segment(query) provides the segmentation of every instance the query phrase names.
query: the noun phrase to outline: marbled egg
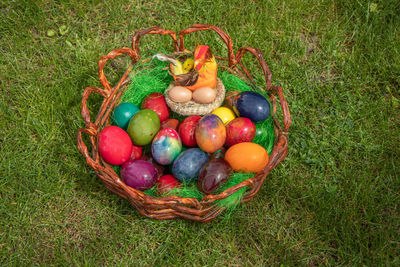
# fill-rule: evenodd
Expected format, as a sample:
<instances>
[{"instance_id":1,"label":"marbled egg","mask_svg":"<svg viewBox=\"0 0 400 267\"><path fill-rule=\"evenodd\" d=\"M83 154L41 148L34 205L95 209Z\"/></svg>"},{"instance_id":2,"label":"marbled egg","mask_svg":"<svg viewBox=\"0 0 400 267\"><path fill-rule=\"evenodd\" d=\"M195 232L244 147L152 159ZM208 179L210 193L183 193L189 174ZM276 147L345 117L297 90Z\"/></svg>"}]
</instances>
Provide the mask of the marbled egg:
<instances>
[{"instance_id":1,"label":"marbled egg","mask_svg":"<svg viewBox=\"0 0 400 267\"><path fill-rule=\"evenodd\" d=\"M160 130L153 140L151 148L153 158L160 164L165 165L171 164L174 160L181 152L182 146L181 140L178 134L175 130L170 128Z\"/></svg>"},{"instance_id":2,"label":"marbled egg","mask_svg":"<svg viewBox=\"0 0 400 267\"><path fill-rule=\"evenodd\" d=\"M184 145L190 147L195 147L197 144L195 136L195 132L199 122L201 118L202 117L198 115L195 115L185 118L179 126L179 134Z\"/></svg>"},{"instance_id":3,"label":"marbled egg","mask_svg":"<svg viewBox=\"0 0 400 267\"><path fill-rule=\"evenodd\" d=\"M224 145L226 138L226 129L221 119L217 115L211 114L206 114L199 122L195 134L197 144L202 150L209 153L213 153L219 149Z\"/></svg>"},{"instance_id":4,"label":"marbled egg","mask_svg":"<svg viewBox=\"0 0 400 267\"><path fill-rule=\"evenodd\" d=\"M243 142L232 146L227 150L225 155L225 159L235 171L240 172L258 172L265 168L269 160L268 152L261 146L257 144L248 142Z\"/></svg>"},{"instance_id":5,"label":"marbled egg","mask_svg":"<svg viewBox=\"0 0 400 267\"><path fill-rule=\"evenodd\" d=\"M169 92L168 93L169 98L173 101L178 103L182 103L190 101L192 98L192 91L184 87L180 86L176 86L172 88L171 88Z\"/></svg>"},{"instance_id":6,"label":"marbled egg","mask_svg":"<svg viewBox=\"0 0 400 267\"><path fill-rule=\"evenodd\" d=\"M263 121L270 116L270 105L268 101L265 97L258 93L250 91L240 92L240 94L234 98L234 110L237 115L241 117L246 117L250 119L255 123Z\"/></svg>"},{"instance_id":7,"label":"marbled egg","mask_svg":"<svg viewBox=\"0 0 400 267\"><path fill-rule=\"evenodd\" d=\"M205 164L202 169L199 176L198 185L199 190L206 194L212 194L228 179L232 169L228 163L224 159L220 158L215 158L217 159L212 159Z\"/></svg>"},{"instance_id":8,"label":"marbled egg","mask_svg":"<svg viewBox=\"0 0 400 267\"><path fill-rule=\"evenodd\" d=\"M174 176L179 180L183 182L189 182L195 180L198 176L201 169L207 162L209 159L207 153L198 148L190 148L181 153L175 160L172 166L172 172Z\"/></svg>"},{"instance_id":9,"label":"marbled egg","mask_svg":"<svg viewBox=\"0 0 400 267\"><path fill-rule=\"evenodd\" d=\"M141 146L149 144L158 132L160 128L160 121L157 113L152 110L148 109L144 109L135 114L129 123L127 131L133 142L137 145Z\"/></svg>"},{"instance_id":10,"label":"marbled egg","mask_svg":"<svg viewBox=\"0 0 400 267\"><path fill-rule=\"evenodd\" d=\"M227 135L225 144L228 148L229 147L238 143L245 142L251 142L254 138L256 133L256 129L255 124L249 119L244 117L240 117L231 121L226 127L226 131Z\"/></svg>"},{"instance_id":11,"label":"marbled egg","mask_svg":"<svg viewBox=\"0 0 400 267\"><path fill-rule=\"evenodd\" d=\"M193 93L193 101L197 103L206 104L208 104L214 101L216 97L216 89L215 89L208 87L203 87L196 89Z\"/></svg>"}]
</instances>

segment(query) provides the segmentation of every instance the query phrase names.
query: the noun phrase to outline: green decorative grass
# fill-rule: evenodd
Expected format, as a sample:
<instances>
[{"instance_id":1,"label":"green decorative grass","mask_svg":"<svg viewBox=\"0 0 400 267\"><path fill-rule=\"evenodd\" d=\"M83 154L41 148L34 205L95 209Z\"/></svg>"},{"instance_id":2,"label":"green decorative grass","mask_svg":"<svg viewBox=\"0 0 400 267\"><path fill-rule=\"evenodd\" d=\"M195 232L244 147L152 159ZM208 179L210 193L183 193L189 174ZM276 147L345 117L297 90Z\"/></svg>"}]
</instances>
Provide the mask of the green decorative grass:
<instances>
[{"instance_id":1,"label":"green decorative grass","mask_svg":"<svg viewBox=\"0 0 400 267\"><path fill-rule=\"evenodd\" d=\"M400 60L400 5L397 0L285 1L161 1L6 1L0 4L0 194L0 264L6 266L46 265L217 266L292 266L297 265L400 266L399 240L400 166ZM272 72L272 84L282 86L291 111L293 122L289 135L289 150L287 159L271 172L255 198L226 220L219 219L205 225L183 220L157 221L141 217L128 201L107 190L76 148L76 129L84 126L80 113L82 92L86 86L101 86L97 74L97 63L100 57L113 49L131 45L130 40L136 30L156 26L178 31L196 23L216 24L232 36L234 50L246 45L260 48ZM190 50L198 43L210 45L216 55L227 57L226 47L219 37L211 31L193 33L184 43ZM171 39L167 36L144 36L139 43L145 59L151 56L151 51L172 51ZM125 56L106 64L106 74L111 84L115 84L130 62ZM263 85L263 76L251 55L245 55L244 60L259 86ZM92 121L103 98L93 94L89 99Z\"/></svg>"}]
</instances>

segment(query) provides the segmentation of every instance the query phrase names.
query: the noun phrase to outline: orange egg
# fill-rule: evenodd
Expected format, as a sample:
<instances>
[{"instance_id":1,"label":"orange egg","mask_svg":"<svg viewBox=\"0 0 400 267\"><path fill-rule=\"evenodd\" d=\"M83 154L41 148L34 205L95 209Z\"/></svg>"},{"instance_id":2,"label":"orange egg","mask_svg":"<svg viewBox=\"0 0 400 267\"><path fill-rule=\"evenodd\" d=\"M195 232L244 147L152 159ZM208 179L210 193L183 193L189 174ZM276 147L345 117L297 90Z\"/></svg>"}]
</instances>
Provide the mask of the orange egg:
<instances>
[{"instance_id":1,"label":"orange egg","mask_svg":"<svg viewBox=\"0 0 400 267\"><path fill-rule=\"evenodd\" d=\"M232 146L227 150L225 155L225 159L235 171L240 172L258 172L265 168L269 161L269 157L267 151L261 146L257 144L249 142L242 142Z\"/></svg>"}]
</instances>

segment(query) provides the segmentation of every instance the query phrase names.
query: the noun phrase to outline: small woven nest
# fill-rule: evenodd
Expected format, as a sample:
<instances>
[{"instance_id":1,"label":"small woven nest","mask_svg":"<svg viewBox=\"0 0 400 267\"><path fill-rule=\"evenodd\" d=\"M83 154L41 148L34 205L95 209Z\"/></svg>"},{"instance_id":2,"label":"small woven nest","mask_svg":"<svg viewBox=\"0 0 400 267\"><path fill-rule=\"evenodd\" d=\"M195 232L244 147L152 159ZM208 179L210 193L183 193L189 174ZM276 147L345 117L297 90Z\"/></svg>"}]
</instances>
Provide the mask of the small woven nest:
<instances>
[{"instance_id":1,"label":"small woven nest","mask_svg":"<svg viewBox=\"0 0 400 267\"><path fill-rule=\"evenodd\" d=\"M216 26L203 24L196 24L178 33L172 31L154 27L136 32L132 40L132 48L125 47L113 50L99 59L99 79L104 88L88 87L83 91L81 115L85 123L85 127L77 130L77 148L85 158L87 163L95 172L109 190L130 201L141 215L155 219L167 219L182 218L202 222L208 222L214 219L223 212L224 208L215 203L222 201L242 189L246 190L240 203L251 201L259 191L268 174L287 156L288 148L288 132L291 122L289 107L283 93L282 87L271 85L271 72L264 59L259 49L245 46L240 48L234 55L232 40L228 35ZM244 54L249 53L255 57L260 65L266 82L266 89L256 87L260 90L269 95L269 99L272 104L272 117L274 125L275 140L268 164L263 170L257 173L252 177L230 187L221 193L214 195L206 195L200 200L195 198L174 196L154 197L126 185L111 166L101 158L98 148L98 135L103 128L109 125L111 112L119 102L129 82L129 75L134 67L128 67L118 83L113 88L109 83L104 73L104 67L107 62L123 54L129 55L134 65L140 60L139 39L146 34L155 34L168 35L172 38L176 53L184 51L184 36L191 33L204 30L212 30L218 34L226 44L228 51L228 58L216 57L216 59L229 64L227 70L239 76L244 76L255 85L253 77L241 61ZM97 113L96 119L92 121L87 101L91 93L97 93L104 98ZM283 126L277 117L277 109L278 105L282 108ZM84 143L83 132L89 136L90 148Z\"/></svg>"},{"instance_id":2,"label":"small woven nest","mask_svg":"<svg viewBox=\"0 0 400 267\"><path fill-rule=\"evenodd\" d=\"M210 113L217 108L220 107L224 100L225 96L225 88L223 84L219 78L217 78L217 84L216 89L217 91L215 100L212 103L206 104L197 103L192 100L184 103L180 103L172 101L169 97L169 91L177 84L173 81L165 91L165 99L167 104L171 110L179 114L184 116L197 115L204 115Z\"/></svg>"}]
</instances>

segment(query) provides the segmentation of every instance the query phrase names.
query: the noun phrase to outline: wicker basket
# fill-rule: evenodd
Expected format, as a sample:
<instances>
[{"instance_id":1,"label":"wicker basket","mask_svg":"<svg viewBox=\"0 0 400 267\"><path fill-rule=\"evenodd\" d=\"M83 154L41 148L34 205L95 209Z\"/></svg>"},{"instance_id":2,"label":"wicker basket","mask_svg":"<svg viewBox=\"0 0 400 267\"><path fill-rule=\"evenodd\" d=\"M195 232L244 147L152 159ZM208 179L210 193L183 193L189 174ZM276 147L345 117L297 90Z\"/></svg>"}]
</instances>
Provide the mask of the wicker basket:
<instances>
[{"instance_id":1,"label":"wicker basket","mask_svg":"<svg viewBox=\"0 0 400 267\"><path fill-rule=\"evenodd\" d=\"M183 218L194 221L207 222L217 217L224 209L214 203L217 199L223 199L246 186L247 190L241 202L248 202L256 195L269 172L286 157L288 146L287 136L291 121L288 105L284 97L281 86L271 86L271 73L259 49L248 47L240 47L235 56L231 38L219 28L213 25L197 24L179 32L178 37L175 32L155 27L136 32L132 40L132 48L126 47L112 51L99 59L99 79L104 88L88 87L83 91L81 112L86 128L78 129L77 136L77 147L85 158L88 165L93 168L95 172L109 190L130 201L143 216L156 219L166 219ZM249 80L254 83L252 76L241 61L243 55L248 52L255 56L261 66L265 77L267 94L268 92L272 105L274 123L275 141L268 165L253 177L231 187L218 195L206 195L201 201L191 198L183 198L175 196L169 196L158 198L147 195L126 185L115 172L112 166L103 161L99 154L98 145L98 133L109 124L109 117L112 110L118 103L129 81L129 74L132 70L132 66L127 69L115 88L110 85L104 73L103 69L107 61L123 54L129 55L133 65L140 60L139 39L146 34L154 34L169 35L173 40L175 52L184 51L184 35L203 30L213 30L223 39L228 49L228 58L216 57L220 61L228 62L228 70L239 75L246 75ZM87 104L88 97L94 92L100 94L104 99L94 122L92 122ZM282 109L283 121L283 128L277 118L277 102L276 95L279 99L279 103ZM88 134L91 145L91 153L82 138L82 133Z\"/></svg>"}]
</instances>

